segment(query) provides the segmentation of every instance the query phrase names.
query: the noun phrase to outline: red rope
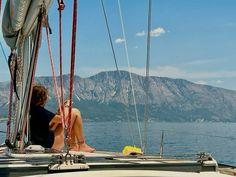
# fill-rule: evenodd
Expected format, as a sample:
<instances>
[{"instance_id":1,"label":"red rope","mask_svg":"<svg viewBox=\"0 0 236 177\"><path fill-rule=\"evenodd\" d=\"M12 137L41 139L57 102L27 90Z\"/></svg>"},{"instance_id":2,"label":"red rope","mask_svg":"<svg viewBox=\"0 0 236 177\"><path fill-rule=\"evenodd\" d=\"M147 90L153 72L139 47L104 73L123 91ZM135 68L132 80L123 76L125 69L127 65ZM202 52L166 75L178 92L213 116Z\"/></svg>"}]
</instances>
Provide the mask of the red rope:
<instances>
[{"instance_id":1,"label":"red rope","mask_svg":"<svg viewBox=\"0 0 236 177\"><path fill-rule=\"evenodd\" d=\"M52 72L53 76L54 86L55 91L58 105L59 111L62 117L62 125L64 128L65 124L65 121L63 116L62 113L61 105L59 95L56 78L55 71L55 70L52 54L51 45L49 35L49 30L47 25L46 27L46 32L48 47L49 54L51 65Z\"/></svg>"},{"instance_id":2,"label":"red rope","mask_svg":"<svg viewBox=\"0 0 236 177\"><path fill-rule=\"evenodd\" d=\"M71 58L70 75L70 90L69 101L70 99L69 106L68 123L68 139L70 142L71 136L71 120L72 104L72 98L73 90L74 74L75 58L76 39L76 35L77 19L77 0L74 0L73 15L73 19L72 36L71 53Z\"/></svg>"},{"instance_id":3,"label":"red rope","mask_svg":"<svg viewBox=\"0 0 236 177\"><path fill-rule=\"evenodd\" d=\"M9 140L10 138L10 129L11 123L12 111L12 107L13 93L13 84L11 80L10 85L10 89L9 104L8 119L7 124L7 128L6 139Z\"/></svg>"},{"instance_id":4,"label":"red rope","mask_svg":"<svg viewBox=\"0 0 236 177\"><path fill-rule=\"evenodd\" d=\"M59 43L60 59L60 79L61 95L61 102L63 106L62 105L62 112L63 122L65 126L65 116L64 105L63 105L64 103L64 98L63 83L63 79L62 64L63 66L62 61L62 9L63 11L65 6L63 1L59 2L59 0L58 0L58 4L59 16Z\"/></svg>"}]
</instances>

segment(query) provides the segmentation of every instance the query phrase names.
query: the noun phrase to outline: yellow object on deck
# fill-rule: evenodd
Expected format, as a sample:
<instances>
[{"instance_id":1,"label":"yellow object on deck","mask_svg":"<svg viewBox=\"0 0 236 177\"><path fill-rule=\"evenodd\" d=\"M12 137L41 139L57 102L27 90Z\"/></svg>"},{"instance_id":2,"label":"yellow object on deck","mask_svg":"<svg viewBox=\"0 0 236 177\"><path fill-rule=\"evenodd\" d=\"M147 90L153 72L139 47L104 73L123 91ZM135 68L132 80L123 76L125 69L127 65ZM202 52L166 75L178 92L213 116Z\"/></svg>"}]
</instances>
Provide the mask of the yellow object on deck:
<instances>
[{"instance_id":1,"label":"yellow object on deck","mask_svg":"<svg viewBox=\"0 0 236 177\"><path fill-rule=\"evenodd\" d=\"M133 146L125 146L122 152L124 155L130 155L143 154L142 150L140 149L142 148L138 148Z\"/></svg>"}]
</instances>

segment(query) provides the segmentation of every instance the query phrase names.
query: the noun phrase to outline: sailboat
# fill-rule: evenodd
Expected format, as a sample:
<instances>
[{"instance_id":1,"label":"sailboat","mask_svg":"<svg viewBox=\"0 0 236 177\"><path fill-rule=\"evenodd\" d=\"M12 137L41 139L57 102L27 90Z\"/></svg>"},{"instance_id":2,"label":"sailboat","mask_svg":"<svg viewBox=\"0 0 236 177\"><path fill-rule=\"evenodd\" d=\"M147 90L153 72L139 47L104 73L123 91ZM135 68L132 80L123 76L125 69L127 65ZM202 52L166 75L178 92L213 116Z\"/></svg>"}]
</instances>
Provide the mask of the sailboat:
<instances>
[{"instance_id":1,"label":"sailboat","mask_svg":"<svg viewBox=\"0 0 236 177\"><path fill-rule=\"evenodd\" d=\"M219 173L219 166L215 159L208 153L201 153L190 159L184 158L174 158L166 157L161 153L157 155L153 155L143 154L138 150L131 146L131 153L97 151L93 153L77 152L66 151L63 153L46 153L44 148L36 145L27 144L29 141L30 131L28 126L29 118L29 110L32 86L34 79L38 56L42 38L42 30L45 26L48 34L49 30L50 32L47 15L53 0L7 0L5 7L2 23L2 29L4 38L11 51L9 58L9 65L11 76L9 109L9 113L7 125L7 135L5 145L1 147L0 162L0 177L9 176L54 176L58 175L63 176L117 176L121 177L136 176L176 176L223 177L228 175ZM74 0L73 35L76 34L76 17L77 1ZM64 1L58 0L58 6L60 14L64 7ZM72 45L71 60L73 67L73 62L75 55L75 46ZM73 70L71 73L72 86L71 91L73 90ZM73 36L72 39L77 38Z\"/></svg>"}]
</instances>

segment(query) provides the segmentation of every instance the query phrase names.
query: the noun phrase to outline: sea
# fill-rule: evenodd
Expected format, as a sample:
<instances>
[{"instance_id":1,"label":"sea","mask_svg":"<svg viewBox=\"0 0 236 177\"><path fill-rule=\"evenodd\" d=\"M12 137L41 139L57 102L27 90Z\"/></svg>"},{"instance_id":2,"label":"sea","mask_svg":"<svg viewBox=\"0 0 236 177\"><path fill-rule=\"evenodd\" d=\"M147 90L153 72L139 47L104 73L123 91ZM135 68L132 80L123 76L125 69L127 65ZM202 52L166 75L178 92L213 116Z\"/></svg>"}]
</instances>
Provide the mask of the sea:
<instances>
[{"instance_id":1,"label":"sea","mask_svg":"<svg viewBox=\"0 0 236 177\"><path fill-rule=\"evenodd\" d=\"M129 145L138 147L145 146L145 154L160 154L161 143L163 146L163 154L167 156L180 157L197 157L197 154L204 152L208 153L220 163L236 166L236 123L176 123L154 122L148 122L146 129L148 131L144 131L144 127L143 123L130 122L132 123L124 122L92 122L86 121L84 124L84 130L86 141L86 143L100 151L112 151L121 152L125 146ZM0 143L5 142L6 132L6 122L0 122ZM163 135L163 141L161 140Z\"/></svg>"}]
</instances>

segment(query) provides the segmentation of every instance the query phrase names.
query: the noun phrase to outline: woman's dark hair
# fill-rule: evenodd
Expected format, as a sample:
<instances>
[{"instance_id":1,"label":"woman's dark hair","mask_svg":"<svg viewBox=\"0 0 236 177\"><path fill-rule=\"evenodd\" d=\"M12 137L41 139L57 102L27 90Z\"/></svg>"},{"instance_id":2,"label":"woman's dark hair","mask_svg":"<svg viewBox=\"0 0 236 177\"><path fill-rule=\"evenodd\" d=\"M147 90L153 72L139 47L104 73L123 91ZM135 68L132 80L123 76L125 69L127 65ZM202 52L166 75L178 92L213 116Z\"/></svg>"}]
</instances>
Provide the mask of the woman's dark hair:
<instances>
[{"instance_id":1,"label":"woman's dark hair","mask_svg":"<svg viewBox=\"0 0 236 177\"><path fill-rule=\"evenodd\" d=\"M44 86L40 85L34 85L33 88L31 100L31 106L33 106L44 105L46 103L48 95L48 91Z\"/></svg>"}]
</instances>

